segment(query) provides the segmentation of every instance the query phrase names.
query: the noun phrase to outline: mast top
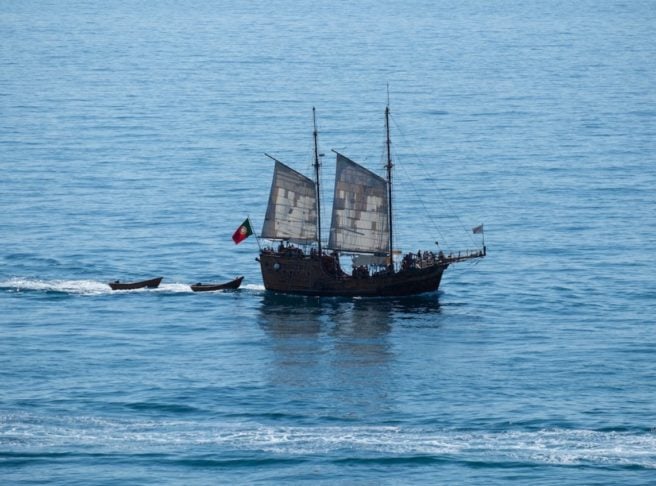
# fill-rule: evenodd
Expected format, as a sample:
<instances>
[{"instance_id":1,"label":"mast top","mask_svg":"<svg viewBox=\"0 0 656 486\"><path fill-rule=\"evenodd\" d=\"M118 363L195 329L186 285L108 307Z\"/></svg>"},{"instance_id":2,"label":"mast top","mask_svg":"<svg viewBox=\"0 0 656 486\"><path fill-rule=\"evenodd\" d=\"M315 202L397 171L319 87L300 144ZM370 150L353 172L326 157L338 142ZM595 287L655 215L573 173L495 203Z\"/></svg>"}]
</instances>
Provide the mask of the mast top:
<instances>
[{"instance_id":1,"label":"mast top","mask_svg":"<svg viewBox=\"0 0 656 486\"><path fill-rule=\"evenodd\" d=\"M393 166L391 154L391 147L390 128L389 119L390 113L390 109L388 104L385 111L386 135L386 145L387 159L387 163L386 167L389 171Z\"/></svg>"},{"instance_id":2,"label":"mast top","mask_svg":"<svg viewBox=\"0 0 656 486\"><path fill-rule=\"evenodd\" d=\"M389 85L388 83L387 90L388 99L385 114L386 136L387 166L386 164L387 174L388 204L388 216L389 238L388 242L389 248L389 265L393 270L393 226L392 191L392 170L393 166L391 154L390 126L389 121L389 116L390 112L389 105Z\"/></svg>"},{"instance_id":3,"label":"mast top","mask_svg":"<svg viewBox=\"0 0 656 486\"><path fill-rule=\"evenodd\" d=\"M313 119L313 127L314 149L315 161L314 166L317 167L321 166L320 159L320 155L318 149L318 131L316 117L316 111L315 107L312 107ZM317 182L318 180L318 173L317 175Z\"/></svg>"}]
</instances>

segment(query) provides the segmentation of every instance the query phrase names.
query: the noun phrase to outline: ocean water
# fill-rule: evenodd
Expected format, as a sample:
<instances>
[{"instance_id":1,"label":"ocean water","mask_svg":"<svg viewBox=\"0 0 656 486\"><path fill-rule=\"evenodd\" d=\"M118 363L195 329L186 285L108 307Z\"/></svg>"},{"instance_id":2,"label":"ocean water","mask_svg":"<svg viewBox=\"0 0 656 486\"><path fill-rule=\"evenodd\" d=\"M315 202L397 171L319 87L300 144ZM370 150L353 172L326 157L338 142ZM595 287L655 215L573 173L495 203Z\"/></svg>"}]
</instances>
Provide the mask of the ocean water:
<instances>
[{"instance_id":1,"label":"ocean water","mask_svg":"<svg viewBox=\"0 0 656 486\"><path fill-rule=\"evenodd\" d=\"M656 192L656 5L653 1L448 1L364 2L220 1L28 1L0 3L0 483L5 484L215 484L219 483L478 484L656 484ZM453 266L446 271L439 293L404 299L328 299L278 296L263 290L254 237L236 247L229 237L246 216L261 228L273 166L265 151L310 176L312 159L312 106L318 110L325 209L330 205L334 148L382 174L385 108L389 84L395 171L396 245L402 250L474 248L482 243L470 228L484 222L488 257L478 263ZM112 293L105 282L158 276L165 276L159 289ZM188 283L227 280L244 274L244 286L237 292L194 294Z\"/></svg>"}]
</instances>

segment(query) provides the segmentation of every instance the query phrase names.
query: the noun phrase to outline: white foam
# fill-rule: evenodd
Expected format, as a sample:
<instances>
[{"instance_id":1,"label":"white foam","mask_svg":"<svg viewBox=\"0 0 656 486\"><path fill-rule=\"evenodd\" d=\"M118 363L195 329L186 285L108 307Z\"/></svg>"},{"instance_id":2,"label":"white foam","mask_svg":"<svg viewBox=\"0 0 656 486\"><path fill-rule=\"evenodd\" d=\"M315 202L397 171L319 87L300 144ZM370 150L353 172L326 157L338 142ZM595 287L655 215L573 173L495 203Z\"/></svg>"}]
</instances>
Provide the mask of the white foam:
<instances>
[{"instance_id":1,"label":"white foam","mask_svg":"<svg viewBox=\"0 0 656 486\"><path fill-rule=\"evenodd\" d=\"M266 290L263 284L253 284L249 283L249 284L242 285L241 288L248 290L262 292Z\"/></svg>"},{"instance_id":2,"label":"white foam","mask_svg":"<svg viewBox=\"0 0 656 486\"><path fill-rule=\"evenodd\" d=\"M520 462L535 464L627 466L656 469L656 435L652 433L553 429L530 431L458 431L422 428L379 426L286 427L247 423L180 421L141 421L119 420L90 417L36 417L26 413L0 416L0 442L28 449L38 447L94 447L102 449L142 450L210 445L232 450L257 451L289 455L322 455L329 454L339 457L346 453L350 457L448 456L456 460L490 461L495 463Z\"/></svg>"},{"instance_id":3,"label":"white foam","mask_svg":"<svg viewBox=\"0 0 656 486\"><path fill-rule=\"evenodd\" d=\"M138 289L141 290L146 290L164 292L179 293L192 292L190 284L182 283L166 283L162 282L157 289Z\"/></svg>"},{"instance_id":4,"label":"white foam","mask_svg":"<svg viewBox=\"0 0 656 486\"><path fill-rule=\"evenodd\" d=\"M45 280L20 278L16 277L8 280L0 282L0 288L11 289L17 292L26 291L60 292L64 293L94 295L112 292L107 283L90 280Z\"/></svg>"}]
</instances>

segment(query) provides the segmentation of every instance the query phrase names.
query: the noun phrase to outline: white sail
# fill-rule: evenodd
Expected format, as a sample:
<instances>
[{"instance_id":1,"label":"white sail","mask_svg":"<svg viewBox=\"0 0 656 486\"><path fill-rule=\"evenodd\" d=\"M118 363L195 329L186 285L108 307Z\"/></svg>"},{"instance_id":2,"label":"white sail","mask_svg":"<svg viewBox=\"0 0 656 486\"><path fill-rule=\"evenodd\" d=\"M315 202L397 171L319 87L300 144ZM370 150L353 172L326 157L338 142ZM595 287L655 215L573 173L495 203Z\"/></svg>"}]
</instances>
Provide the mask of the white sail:
<instances>
[{"instance_id":1,"label":"white sail","mask_svg":"<svg viewBox=\"0 0 656 486\"><path fill-rule=\"evenodd\" d=\"M316 187L313 181L278 161L276 161L268 205L261 236L268 239L286 239L298 243L308 243L317 239Z\"/></svg>"},{"instance_id":2,"label":"white sail","mask_svg":"<svg viewBox=\"0 0 656 486\"><path fill-rule=\"evenodd\" d=\"M389 252L389 230L387 181L344 156L337 153L335 186L332 219L329 240L329 247L340 251L351 252Z\"/></svg>"}]
</instances>

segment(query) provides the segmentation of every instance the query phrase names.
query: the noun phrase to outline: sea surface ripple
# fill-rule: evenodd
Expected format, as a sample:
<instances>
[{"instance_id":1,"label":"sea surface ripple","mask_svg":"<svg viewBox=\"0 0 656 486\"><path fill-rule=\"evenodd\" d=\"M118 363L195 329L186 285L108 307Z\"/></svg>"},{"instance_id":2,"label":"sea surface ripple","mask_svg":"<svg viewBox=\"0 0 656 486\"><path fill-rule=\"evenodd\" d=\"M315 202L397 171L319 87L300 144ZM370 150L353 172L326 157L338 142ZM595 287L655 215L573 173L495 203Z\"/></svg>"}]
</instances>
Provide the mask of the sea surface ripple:
<instances>
[{"instance_id":1,"label":"sea surface ripple","mask_svg":"<svg viewBox=\"0 0 656 486\"><path fill-rule=\"evenodd\" d=\"M439 1L298 3L287 0L240 2L25 1L0 4L0 475L2 484L214 484L218 483L493 484L655 484L656 470L656 282L654 270L656 231L656 10L652 1ZM323 221L329 223L334 149L382 174L387 85L392 113L396 244L401 250L475 248L483 243L470 229L483 222L488 256L477 264L454 265L446 271L439 293L404 299L325 299L276 295L263 290L254 237L235 247L229 236L248 215L258 233L263 221L272 168L267 152L307 175L312 175L312 107L317 107L322 164ZM228 280L244 274L244 285L236 292L193 293L188 284ZM113 293L107 282L163 276L160 288Z\"/></svg>"}]
</instances>

